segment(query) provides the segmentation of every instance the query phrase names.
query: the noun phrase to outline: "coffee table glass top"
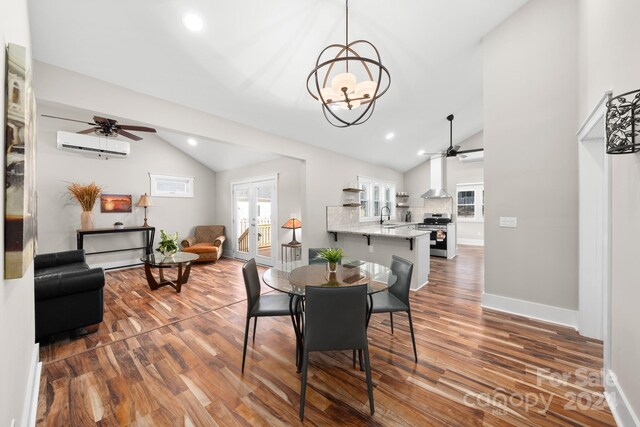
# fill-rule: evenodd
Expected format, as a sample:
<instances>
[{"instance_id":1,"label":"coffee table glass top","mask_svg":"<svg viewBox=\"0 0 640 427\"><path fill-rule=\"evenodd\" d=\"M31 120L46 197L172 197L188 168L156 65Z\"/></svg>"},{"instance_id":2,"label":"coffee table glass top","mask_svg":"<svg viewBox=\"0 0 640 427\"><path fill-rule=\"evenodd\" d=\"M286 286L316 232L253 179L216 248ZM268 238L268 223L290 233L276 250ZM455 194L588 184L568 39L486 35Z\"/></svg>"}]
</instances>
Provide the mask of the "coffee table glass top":
<instances>
[{"instance_id":1,"label":"coffee table glass top","mask_svg":"<svg viewBox=\"0 0 640 427\"><path fill-rule=\"evenodd\" d=\"M175 265L188 262L193 261L199 258L199 255L190 253L182 252L178 252L172 256L166 257L158 252L147 255L140 258L141 261L155 266L166 265Z\"/></svg>"},{"instance_id":2,"label":"coffee table glass top","mask_svg":"<svg viewBox=\"0 0 640 427\"><path fill-rule=\"evenodd\" d=\"M356 260L347 262L342 265L338 265L335 273L330 273L326 264L305 264L301 261L281 264L267 270L263 275L263 281L270 287L289 294L304 295L306 286L339 287L368 284L368 293L370 294L382 291L395 284L397 278L388 267L376 263Z\"/></svg>"}]
</instances>

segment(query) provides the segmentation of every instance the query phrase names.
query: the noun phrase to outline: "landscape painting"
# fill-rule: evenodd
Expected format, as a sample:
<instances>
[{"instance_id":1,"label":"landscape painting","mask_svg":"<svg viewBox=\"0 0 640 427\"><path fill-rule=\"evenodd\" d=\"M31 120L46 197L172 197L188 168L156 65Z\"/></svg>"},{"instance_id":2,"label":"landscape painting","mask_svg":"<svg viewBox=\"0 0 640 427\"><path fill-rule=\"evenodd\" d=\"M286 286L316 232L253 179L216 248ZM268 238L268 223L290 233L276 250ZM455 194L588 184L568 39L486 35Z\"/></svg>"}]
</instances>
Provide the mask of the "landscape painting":
<instances>
[{"instance_id":1,"label":"landscape painting","mask_svg":"<svg viewBox=\"0 0 640 427\"><path fill-rule=\"evenodd\" d=\"M5 279L13 279L23 277L34 257L36 246L36 200L35 167L36 125L35 100L31 83L31 75L27 61L26 48L15 44L9 44L6 49L6 111L5 148L6 152L5 187L5 224L4 228L5 268L4 275Z\"/></svg>"},{"instance_id":2,"label":"landscape painting","mask_svg":"<svg viewBox=\"0 0 640 427\"><path fill-rule=\"evenodd\" d=\"M132 195L112 194L101 194L101 213L128 213L132 212Z\"/></svg>"}]
</instances>

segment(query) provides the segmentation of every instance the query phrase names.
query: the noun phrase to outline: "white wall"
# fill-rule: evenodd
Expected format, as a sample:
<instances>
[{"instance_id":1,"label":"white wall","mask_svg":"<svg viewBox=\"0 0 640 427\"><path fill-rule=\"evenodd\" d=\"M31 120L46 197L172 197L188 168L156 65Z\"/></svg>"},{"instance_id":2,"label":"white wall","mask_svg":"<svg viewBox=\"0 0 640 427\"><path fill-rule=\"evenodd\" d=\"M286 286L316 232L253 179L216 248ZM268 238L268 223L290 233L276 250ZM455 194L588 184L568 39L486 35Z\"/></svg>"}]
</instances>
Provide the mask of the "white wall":
<instances>
[{"instance_id":1,"label":"white wall","mask_svg":"<svg viewBox=\"0 0 640 427\"><path fill-rule=\"evenodd\" d=\"M578 44L577 0L531 0L484 38L484 135L485 153L484 166L486 207L485 226L485 293L528 301L573 311L578 307L578 185L576 136L578 116L577 105ZM498 221L500 216L518 217L518 228L501 228Z\"/></svg>"},{"instance_id":2,"label":"white wall","mask_svg":"<svg viewBox=\"0 0 640 427\"><path fill-rule=\"evenodd\" d=\"M445 168L445 190L454 197L452 201L453 213L457 212L456 203L456 185L466 183L481 183L484 179L484 161L461 163L455 158L447 158ZM433 208L428 205L442 205L442 201L438 200L427 202L419 196L430 188L430 160L426 161L404 173L404 190L410 194L409 202L411 207L418 208ZM457 222L457 239L459 244L472 243L480 245L484 243L484 222ZM464 140L460 144L462 150L478 148L483 148L483 132L481 131ZM421 216L415 215L411 220L418 221L422 220ZM425 209L408 209L419 214Z\"/></svg>"},{"instance_id":3,"label":"white wall","mask_svg":"<svg viewBox=\"0 0 640 427\"><path fill-rule=\"evenodd\" d=\"M22 279L2 280L0 286L0 341L2 348L0 352L0 425L8 427L14 418L17 426L26 424L27 420L23 413L24 406L28 404L27 394L30 371L36 360L32 360L35 336L34 321L34 300L33 265L32 263ZM28 62L31 61L29 24L26 0L1 0L0 5L0 63L5 71L5 47L9 42L27 47ZM3 70L2 78L0 126L4 136L5 122L5 79ZM4 278L4 256L0 256L0 273ZM2 171L6 162L6 152L3 145L2 154ZM0 211L4 213L4 195L0 200ZM4 253L4 237L0 243ZM4 173L2 173L2 185L4 189Z\"/></svg>"},{"instance_id":4,"label":"white wall","mask_svg":"<svg viewBox=\"0 0 640 427\"><path fill-rule=\"evenodd\" d=\"M302 215L306 222L304 231L306 244L316 246L329 246L329 236L326 232L326 206L341 204L343 187L349 183L356 181L358 175L375 177L396 183L398 189L403 187L403 174L388 168L371 164L327 150L284 138L170 102L139 93L44 63L36 62L36 92L39 100L80 108L102 114L128 118L135 121L200 137L236 144L260 151L264 151L305 161L306 180L302 193L303 200Z\"/></svg>"},{"instance_id":5,"label":"white wall","mask_svg":"<svg viewBox=\"0 0 640 427\"><path fill-rule=\"evenodd\" d=\"M612 164L612 322L611 369L616 375L628 403L635 414L637 424L640 415L640 375L638 369L640 358L640 313L638 306L640 291L637 266L640 244L640 155L611 156ZM615 2L604 0L581 0L580 5L580 50L581 54L580 79L580 121L584 120L606 90L613 90L614 96L630 91L640 89L640 58L637 54L637 41L632 37L625 37L636 29L640 12L640 2L633 0L619 0Z\"/></svg>"},{"instance_id":6,"label":"white wall","mask_svg":"<svg viewBox=\"0 0 640 427\"><path fill-rule=\"evenodd\" d=\"M298 241L307 243L303 237L307 221L302 216L302 205L303 201L302 190L305 184L304 161L288 158L282 158L235 169L218 172L216 176L216 222L226 226L228 242L225 247L225 256L232 256L232 212L233 202L231 194L231 183L238 180L269 175L278 174L278 219L274 225L278 231L278 244L292 241L292 231L280 228L289 219L291 214L302 221L303 228L296 230L296 237ZM273 250L279 259L280 253L280 246L276 247L274 242Z\"/></svg>"},{"instance_id":7,"label":"white wall","mask_svg":"<svg viewBox=\"0 0 640 427\"><path fill-rule=\"evenodd\" d=\"M142 193L150 193L149 173L183 176L194 176L194 198L152 198L154 206L148 208L148 223L156 228L156 242L162 229L172 233L178 231L180 239L192 234L195 225L215 223L216 188L214 172L154 134L143 134L143 141L131 142L131 156L125 159L112 158L108 160L91 155L61 151L56 148L56 131L61 130L73 132L79 130L78 126L70 122L40 117L38 124L38 157L37 161L39 209L38 221L39 239L39 253L62 251L76 248L76 235L75 230L79 228L81 207L68 196L67 186L72 182L87 184L93 181L104 187L104 192L114 194L132 194L134 206ZM142 233L85 237L85 247L86 252L138 246L142 246ZM123 222L125 226L141 226L144 221L144 209L133 206L133 213L101 213L99 199L93 209L95 228L112 227L115 221ZM143 252L138 250L109 254L89 256L87 260L91 265L123 265L127 261L136 262ZM89 112L72 110L40 104L38 113L71 118L87 118L93 116Z\"/></svg>"}]
</instances>

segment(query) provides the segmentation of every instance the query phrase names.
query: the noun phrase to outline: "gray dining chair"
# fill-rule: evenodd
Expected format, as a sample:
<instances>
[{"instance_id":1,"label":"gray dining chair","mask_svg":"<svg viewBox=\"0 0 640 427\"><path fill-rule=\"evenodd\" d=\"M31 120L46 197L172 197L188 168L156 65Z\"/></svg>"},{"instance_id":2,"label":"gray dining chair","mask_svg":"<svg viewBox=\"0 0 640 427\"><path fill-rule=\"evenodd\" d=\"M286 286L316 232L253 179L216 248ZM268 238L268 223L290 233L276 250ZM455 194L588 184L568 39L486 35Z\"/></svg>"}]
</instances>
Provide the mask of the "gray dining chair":
<instances>
[{"instance_id":1,"label":"gray dining chair","mask_svg":"<svg viewBox=\"0 0 640 427\"><path fill-rule=\"evenodd\" d=\"M261 286L255 259L251 259L243 265L242 270L247 296L247 310L243 352L242 369L244 373L250 319L254 317L253 343L255 341L255 337L258 317L290 316L290 298L287 294L273 295L260 295ZM297 313L297 304L294 304L295 309L293 313Z\"/></svg>"},{"instance_id":2,"label":"gray dining chair","mask_svg":"<svg viewBox=\"0 0 640 427\"><path fill-rule=\"evenodd\" d=\"M318 255L320 251L327 249L325 248L309 248L308 255L309 253L309 264L326 264L326 261L322 259L317 258ZM338 263L340 266L342 263L340 260Z\"/></svg>"},{"instance_id":3,"label":"gray dining chair","mask_svg":"<svg viewBox=\"0 0 640 427\"><path fill-rule=\"evenodd\" d=\"M304 420L304 413L309 352L316 351L345 350L362 350L364 357L365 369L371 415L375 414L366 328L367 306L367 284L347 287L307 287L305 291L306 298L301 390L300 397L300 419Z\"/></svg>"},{"instance_id":4,"label":"gray dining chair","mask_svg":"<svg viewBox=\"0 0 640 427\"><path fill-rule=\"evenodd\" d=\"M396 283L389 288L388 291L375 293L372 297L373 303L371 313L390 313L391 332L393 335L393 312L406 312L408 315L410 330L414 353L415 361L418 361L416 345L410 307L409 294L413 268L413 263L403 258L393 255L391 269L393 273L397 278Z\"/></svg>"}]
</instances>

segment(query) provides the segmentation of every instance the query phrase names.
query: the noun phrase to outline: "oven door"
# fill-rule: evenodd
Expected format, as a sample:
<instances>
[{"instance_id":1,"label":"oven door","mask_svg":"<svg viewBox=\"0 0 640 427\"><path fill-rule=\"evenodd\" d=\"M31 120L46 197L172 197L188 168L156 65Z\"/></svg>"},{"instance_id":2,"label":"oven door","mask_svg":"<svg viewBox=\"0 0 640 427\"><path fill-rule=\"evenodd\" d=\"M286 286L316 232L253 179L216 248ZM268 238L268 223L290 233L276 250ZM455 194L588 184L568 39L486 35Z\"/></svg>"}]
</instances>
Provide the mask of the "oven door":
<instances>
[{"instance_id":1,"label":"oven door","mask_svg":"<svg viewBox=\"0 0 640 427\"><path fill-rule=\"evenodd\" d=\"M440 229L436 230L432 230L430 237L430 253L432 256L447 257L447 233L446 229Z\"/></svg>"}]
</instances>

